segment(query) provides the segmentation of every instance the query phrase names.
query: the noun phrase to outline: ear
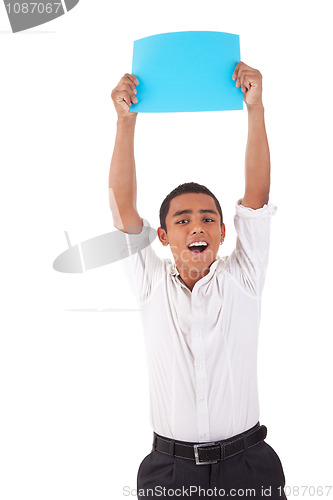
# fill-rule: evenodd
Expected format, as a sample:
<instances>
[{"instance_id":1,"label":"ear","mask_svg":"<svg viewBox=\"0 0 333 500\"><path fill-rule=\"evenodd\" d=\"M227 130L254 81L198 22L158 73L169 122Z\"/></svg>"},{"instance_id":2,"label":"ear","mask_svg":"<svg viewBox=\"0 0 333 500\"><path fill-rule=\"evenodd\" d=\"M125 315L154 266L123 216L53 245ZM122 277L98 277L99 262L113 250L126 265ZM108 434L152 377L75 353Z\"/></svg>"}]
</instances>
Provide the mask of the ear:
<instances>
[{"instance_id":1,"label":"ear","mask_svg":"<svg viewBox=\"0 0 333 500\"><path fill-rule=\"evenodd\" d=\"M158 237L163 246L167 246L169 243L167 234L165 230L160 227L157 230Z\"/></svg>"},{"instance_id":2,"label":"ear","mask_svg":"<svg viewBox=\"0 0 333 500\"><path fill-rule=\"evenodd\" d=\"M222 242L225 238L226 232L225 224L223 222L221 230L221 240Z\"/></svg>"}]
</instances>

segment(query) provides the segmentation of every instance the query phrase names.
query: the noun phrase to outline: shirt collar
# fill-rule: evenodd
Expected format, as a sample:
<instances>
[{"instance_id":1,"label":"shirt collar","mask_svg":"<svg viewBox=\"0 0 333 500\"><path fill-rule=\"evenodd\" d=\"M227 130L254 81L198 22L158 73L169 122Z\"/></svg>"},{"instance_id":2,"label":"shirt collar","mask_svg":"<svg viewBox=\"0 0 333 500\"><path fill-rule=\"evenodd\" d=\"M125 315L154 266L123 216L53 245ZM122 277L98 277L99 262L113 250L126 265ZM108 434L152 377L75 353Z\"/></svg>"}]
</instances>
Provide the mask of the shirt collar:
<instances>
[{"instance_id":1,"label":"shirt collar","mask_svg":"<svg viewBox=\"0 0 333 500\"><path fill-rule=\"evenodd\" d=\"M200 280L204 279L204 281L205 281L211 278L213 275L221 259L218 256L217 259L210 265L209 270L209 271L206 276L205 276ZM181 275L180 274L175 263L173 262L171 262L169 273L174 276L176 277Z\"/></svg>"}]
</instances>

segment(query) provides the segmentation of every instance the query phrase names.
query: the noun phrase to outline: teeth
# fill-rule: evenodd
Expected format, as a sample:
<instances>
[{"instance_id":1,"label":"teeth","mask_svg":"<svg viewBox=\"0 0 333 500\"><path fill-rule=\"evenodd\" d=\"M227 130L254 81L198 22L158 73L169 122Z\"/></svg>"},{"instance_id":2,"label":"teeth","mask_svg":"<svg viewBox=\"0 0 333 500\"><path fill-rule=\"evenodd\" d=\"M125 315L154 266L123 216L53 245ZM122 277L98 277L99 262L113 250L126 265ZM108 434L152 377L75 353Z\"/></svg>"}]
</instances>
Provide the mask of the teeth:
<instances>
[{"instance_id":1,"label":"teeth","mask_svg":"<svg viewBox=\"0 0 333 500\"><path fill-rule=\"evenodd\" d=\"M189 245L189 247L196 246L207 246L207 243L205 242L193 242L193 243Z\"/></svg>"}]
</instances>

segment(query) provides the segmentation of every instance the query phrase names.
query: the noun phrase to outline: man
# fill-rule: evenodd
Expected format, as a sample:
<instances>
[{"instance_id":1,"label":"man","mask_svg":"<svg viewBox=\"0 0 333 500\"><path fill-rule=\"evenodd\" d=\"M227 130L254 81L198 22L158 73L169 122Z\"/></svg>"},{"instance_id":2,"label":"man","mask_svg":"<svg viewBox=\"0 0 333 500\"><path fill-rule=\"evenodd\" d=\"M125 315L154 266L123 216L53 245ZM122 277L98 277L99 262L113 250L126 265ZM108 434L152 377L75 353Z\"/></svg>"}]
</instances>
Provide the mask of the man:
<instances>
[{"instance_id":1,"label":"man","mask_svg":"<svg viewBox=\"0 0 333 500\"><path fill-rule=\"evenodd\" d=\"M245 171L246 184L244 197L237 202L234 222L237 233L236 248L229 257L221 258L216 254L225 237L225 227L220 203L208 188L192 182L180 185L167 196L161 205L158 238L164 246L170 245L174 260L159 258L149 244L149 222L140 217L136 208L136 179L133 142L137 113L130 112L131 102L137 102L136 87L139 83L134 75L126 74L112 92L112 98L118 115L117 132L109 179L110 203L115 227L124 232L131 255L122 261L135 288L136 296L141 307L149 370L153 448L140 464L137 479L137 491L139 498L224 496L284 499L285 476L278 454L265 442L267 428L259 423L259 411L256 370L256 359L260 314L260 302L268 259L270 221L277 208L269 202L270 176L270 156L265 128L262 98L262 74L240 61L234 71L233 78L237 87L241 87L248 112L248 135Z\"/></svg>"}]
</instances>

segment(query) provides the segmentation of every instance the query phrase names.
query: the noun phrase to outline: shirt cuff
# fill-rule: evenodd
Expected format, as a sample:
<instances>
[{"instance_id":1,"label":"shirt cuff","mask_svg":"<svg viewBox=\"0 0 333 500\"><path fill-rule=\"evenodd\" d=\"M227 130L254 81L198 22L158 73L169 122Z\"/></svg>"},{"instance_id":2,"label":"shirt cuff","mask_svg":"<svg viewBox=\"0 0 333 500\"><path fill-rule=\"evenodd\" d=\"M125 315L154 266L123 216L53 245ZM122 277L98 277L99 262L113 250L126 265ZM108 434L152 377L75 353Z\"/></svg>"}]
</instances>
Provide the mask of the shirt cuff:
<instances>
[{"instance_id":1,"label":"shirt cuff","mask_svg":"<svg viewBox=\"0 0 333 500\"><path fill-rule=\"evenodd\" d=\"M242 205L241 204L242 199L238 199L235 208L237 216L245 218L250 218L263 217L272 215L276 214L277 206L269 201L268 202L268 203L263 205L263 207L256 209L254 209L250 207L246 207Z\"/></svg>"},{"instance_id":2,"label":"shirt cuff","mask_svg":"<svg viewBox=\"0 0 333 500\"><path fill-rule=\"evenodd\" d=\"M118 228L113 224L118 231L118 244L120 247L119 251L123 253L123 258L124 258L130 255L137 254L139 250L143 250L151 244L154 240L157 234L155 230L152 228L147 220L143 218L143 225L140 233L127 233L123 231ZM129 226L129 230L131 230L131 226Z\"/></svg>"},{"instance_id":3,"label":"shirt cuff","mask_svg":"<svg viewBox=\"0 0 333 500\"><path fill-rule=\"evenodd\" d=\"M131 239L137 237L145 235L149 232L149 228L151 227L149 223L146 219L142 218L143 222L143 225L141 230L140 233L125 233L126 232L122 230L115 226L115 224L113 224L114 228L130 236L131 236Z\"/></svg>"}]
</instances>

